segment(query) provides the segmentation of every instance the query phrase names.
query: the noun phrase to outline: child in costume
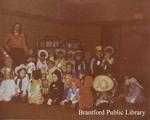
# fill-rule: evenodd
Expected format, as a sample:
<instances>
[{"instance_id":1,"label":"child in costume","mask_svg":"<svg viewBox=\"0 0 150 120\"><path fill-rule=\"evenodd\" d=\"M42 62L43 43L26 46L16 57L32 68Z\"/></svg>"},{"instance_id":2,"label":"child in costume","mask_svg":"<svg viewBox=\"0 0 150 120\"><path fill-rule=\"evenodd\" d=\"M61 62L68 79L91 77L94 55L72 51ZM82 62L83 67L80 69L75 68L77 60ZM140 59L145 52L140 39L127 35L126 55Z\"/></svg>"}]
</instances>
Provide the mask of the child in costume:
<instances>
[{"instance_id":1,"label":"child in costume","mask_svg":"<svg viewBox=\"0 0 150 120\"><path fill-rule=\"evenodd\" d=\"M80 93L79 95L80 90L77 86L77 80L72 80L71 83L71 87L70 88L67 96L66 99L61 102L61 105L68 105L72 108L76 108L80 98Z\"/></svg>"},{"instance_id":2,"label":"child in costume","mask_svg":"<svg viewBox=\"0 0 150 120\"><path fill-rule=\"evenodd\" d=\"M124 84L124 88L123 86L124 90L124 91L125 92L118 97L123 98L126 103L131 104L135 104L144 103L145 99L144 95L143 94L143 88L139 83L134 77L131 77L127 75L127 76L124 77L125 81Z\"/></svg>"},{"instance_id":3,"label":"child in costume","mask_svg":"<svg viewBox=\"0 0 150 120\"><path fill-rule=\"evenodd\" d=\"M41 78L42 87L42 91L43 95L47 95L48 94L49 86L50 83L48 82L47 75L47 71L45 70L41 70L42 77Z\"/></svg>"},{"instance_id":4,"label":"child in costume","mask_svg":"<svg viewBox=\"0 0 150 120\"><path fill-rule=\"evenodd\" d=\"M83 80L82 85L80 82L80 95L79 108L82 109L88 109L93 107L94 102L91 87L92 89L93 81L93 77L89 75L88 75L84 77L84 82Z\"/></svg>"},{"instance_id":5,"label":"child in costume","mask_svg":"<svg viewBox=\"0 0 150 120\"><path fill-rule=\"evenodd\" d=\"M114 102L113 99L113 97L111 91L114 87L114 81L108 76L104 75L100 75L96 77L93 82L93 88L95 89L96 95L96 101L95 105L98 109L99 107L102 108L111 107L113 102Z\"/></svg>"},{"instance_id":6,"label":"child in costume","mask_svg":"<svg viewBox=\"0 0 150 120\"><path fill-rule=\"evenodd\" d=\"M83 51L79 50L76 50L75 55L75 70L74 70L76 77L79 77L80 70L81 71L85 72L86 70L86 64L84 60L83 59Z\"/></svg>"},{"instance_id":7,"label":"child in costume","mask_svg":"<svg viewBox=\"0 0 150 120\"><path fill-rule=\"evenodd\" d=\"M9 57L4 57L4 63L2 68L1 71L3 74L3 70L6 70L6 68L10 69L8 68L12 69L12 65L13 63L12 59L8 56Z\"/></svg>"},{"instance_id":8,"label":"child in costume","mask_svg":"<svg viewBox=\"0 0 150 120\"><path fill-rule=\"evenodd\" d=\"M48 81L49 87L50 85L53 81L52 77L52 73L56 70L60 70L58 71L63 72L57 67L56 67L54 59L50 58L52 59L50 59L47 61L48 65L47 74L46 73L46 78ZM61 74L62 74L62 73L61 72Z\"/></svg>"},{"instance_id":9,"label":"child in costume","mask_svg":"<svg viewBox=\"0 0 150 120\"><path fill-rule=\"evenodd\" d=\"M15 74L17 75L16 78L16 83L18 90L18 95L22 98L24 99L22 100L25 100L28 94L29 84L29 78L27 73L26 66L23 64L20 65L15 68Z\"/></svg>"},{"instance_id":10,"label":"child in costume","mask_svg":"<svg viewBox=\"0 0 150 120\"><path fill-rule=\"evenodd\" d=\"M66 61L64 55L65 57L65 51L63 50L57 50L56 57L57 55L55 63L58 68L59 68L64 72L65 71L65 67Z\"/></svg>"},{"instance_id":11,"label":"child in costume","mask_svg":"<svg viewBox=\"0 0 150 120\"><path fill-rule=\"evenodd\" d=\"M71 50L69 50L66 54L66 65L68 63L72 63L73 67L74 70L75 63L74 54L75 52Z\"/></svg>"},{"instance_id":12,"label":"child in costume","mask_svg":"<svg viewBox=\"0 0 150 120\"><path fill-rule=\"evenodd\" d=\"M73 64L68 62L66 65L66 70L64 74L64 80L63 78L64 86L64 98L65 100L67 96L70 88L70 83L73 78Z\"/></svg>"},{"instance_id":13,"label":"child in costume","mask_svg":"<svg viewBox=\"0 0 150 120\"><path fill-rule=\"evenodd\" d=\"M36 65L37 69L43 70L47 70L48 66L47 68L47 63L46 59L48 58L48 52L45 50L43 49L38 51L38 55L37 64Z\"/></svg>"},{"instance_id":14,"label":"child in costume","mask_svg":"<svg viewBox=\"0 0 150 120\"><path fill-rule=\"evenodd\" d=\"M51 105L56 104L60 104L61 100L62 102L64 90L64 85L62 81L61 72L59 70L55 70L52 74L53 82L51 84L49 88L49 98L47 104L51 106Z\"/></svg>"},{"instance_id":15,"label":"child in costume","mask_svg":"<svg viewBox=\"0 0 150 120\"><path fill-rule=\"evenodd\" d=\"M17 90L13 74L12 70L10 68L7 68L3 69L3 75L4 75L2 83L0 85L0 101L4 101L8 102L12 100L13 97L17 94Z\"/></svg>"},{"instance_id":16,"label":"child in costume","mask_svg":"<svg viewBox=\"0 0 150 120\"><path fill-rule=\"evenodd\" d=\"M114 48L110 46L108 46L104 48L104 56L102 62L102 66L104 70L104 73L107 74L107 73L111 74L112 72L112 68L114 61L114 57L113 56L114 52Z\"/></svg>"},{"instance_id":17,"label":"child in costume","mask_svg":"<svg viewBox=\"0 0 150 120\"><path fill-rule=\"evenodd\" d=\"M30 48L29 53L26 66L27 68L27 72L29 76L30 79L32 76L32 71L36 69L36 64L35 66L36 59L34 55L33 56L33 52L34 52L32 48L31 50Z\"/></svg>"},{"instance_id":18,"label":"child in costume","mask_svg":"<svg viewBox=\"0 0 150 120\"><path fill-rule=\"evenodd\" d=\"M28 103L38 105L43 104L44 100L44 97L42 95L42 89L41 76L42 78L41 71L39 70L34 70L32 76L32 81L31 86L30 93L28 97Z\"/></svg>"}]
</instances>

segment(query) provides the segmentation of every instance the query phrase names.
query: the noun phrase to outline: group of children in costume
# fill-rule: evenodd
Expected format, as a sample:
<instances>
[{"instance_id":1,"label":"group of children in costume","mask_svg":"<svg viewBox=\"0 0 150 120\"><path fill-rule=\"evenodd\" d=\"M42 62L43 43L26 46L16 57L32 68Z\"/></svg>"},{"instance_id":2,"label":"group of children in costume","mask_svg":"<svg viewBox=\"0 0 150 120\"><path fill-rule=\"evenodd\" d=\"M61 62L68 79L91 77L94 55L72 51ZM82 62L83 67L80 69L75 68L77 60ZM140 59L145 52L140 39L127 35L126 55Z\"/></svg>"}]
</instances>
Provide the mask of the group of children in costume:
<instances>
[{"instance_id":1,"label":"group of children in costume","mask_svg":"<svg viewBox=\"0 0 150 120\"><path fill-rule=\"evenodd\" d=\"M111 89L111 82L107 83L106 81L99 83L94 82L95 77L99 75L105 74L107 76L111 76L112 71L112 67L114 60L113 55L114 51L112 47L108 46L103 49L101 46L96 46L96 55L92 58L89 66L90 70L86 70L88 69L86 61L84 58L83 51L79 50L73 51L68 51L65 59L65 54L63 50L58 50L55 58L54 56L50 56L46 50L42 49L37 52L37 56L33 54L34 52L30 49L30 54L27 60L27 63L22 64L14 68L12 67L13 61L8 55L5 57L0 77L1 81L0 86L0 101L10 101L14 99L19 99L24 102L28 102L30 104L40 105L46 102L49 106L53 105L57 105L68 106L72 108L78 107L84 109L91 108L94 106L98 106L102 104L100 103L105 103L112 102L118 85L115 79L113 77L115 85ZM124 85L124 92L118 97L129 103L133 104L136 103L143 102L144 98L142 90L143 88L135 78L126 75L124 76L125 80ZM96 90L99 88L94 88L92 84L101 84L97 87L101 88L101 91Z\"/></svg>"}]
</instances>

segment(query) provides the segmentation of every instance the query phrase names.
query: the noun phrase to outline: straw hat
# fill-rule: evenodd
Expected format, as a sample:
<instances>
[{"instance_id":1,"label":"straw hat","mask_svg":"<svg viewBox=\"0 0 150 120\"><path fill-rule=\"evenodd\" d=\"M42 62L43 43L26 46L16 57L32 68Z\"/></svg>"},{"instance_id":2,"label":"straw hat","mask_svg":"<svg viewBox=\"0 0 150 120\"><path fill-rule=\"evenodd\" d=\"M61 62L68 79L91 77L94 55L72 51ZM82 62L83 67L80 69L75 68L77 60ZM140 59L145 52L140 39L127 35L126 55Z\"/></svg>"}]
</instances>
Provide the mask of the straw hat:
<instances>
[{"instance_id":1,"label":"straw hat","mask_svg":"<svg viewBox=\"0 0 150 120\"><path fill-rule=\"evenodd\" d=\"M109 77L105 75L100 75L96 77L93 82L93 87L95 90L100 92L107 91L111 90L114 86L114 84L113 80Z\"/></svg>"},{"instance_id":2,"label":"straw hat","mask_svg":"<svg viewBox=\"0 0 150 120\"><path fill-rule=\"evenodd\" d=\"M18 75L18 71L22 69L25 69L26 71L26 66L23 64L20 65L15 68L15 74Z\"/></svg>"},{"instance_id":3,"label":"straw hat","mask_svg":"<svg viewBox=\"0 0 150 120\"><path fill-rule=\"evenodd\" d=\"M45 55L46 60L48 57L48 52L46 50L42 49L43 50L39 50L38 53L38 57L41 57L41 54L44 53Z\"/></svg>"}]
</instances>

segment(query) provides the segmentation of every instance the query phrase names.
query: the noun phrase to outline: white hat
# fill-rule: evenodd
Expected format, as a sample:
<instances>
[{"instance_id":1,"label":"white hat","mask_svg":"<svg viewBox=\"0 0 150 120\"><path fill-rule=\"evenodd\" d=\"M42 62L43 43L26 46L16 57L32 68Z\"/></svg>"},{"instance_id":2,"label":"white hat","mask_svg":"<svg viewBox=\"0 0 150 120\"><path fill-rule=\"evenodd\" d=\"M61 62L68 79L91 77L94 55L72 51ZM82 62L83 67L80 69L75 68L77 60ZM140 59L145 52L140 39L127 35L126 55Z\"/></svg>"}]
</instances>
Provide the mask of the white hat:
<instances>
[{"instance_id":1,"label":"white hat","mask_svg":"<svg viewBox=\"0 0 150 120\"><path fill-rule=\"evenodd\" d=\"M18 75L18 71L22 69L25 69L26 71L26 66L23 64L20 65L15 68L15 74Z\"/></svg>"},{"instance_id":2,"label":"white hat","mask_svg":"<svg viewBox=\"0 0 150 120\"><path fill-rule=\"evenodd\" d=\"M109 77L105 75L100 75L96 77L93 82L93 88L97 91L101 92L105 91L109 91L114 87L114 83L112 79Z\"/></svg>"},{"instance_id":3,"label":"white hat","mask_svg":"<svg viewBox=\"0 0 150 120\"><path fill-rule=\"evenodd\" d=\"M46 50L42 49L38 51L38 57L41 57L41 53L45 53L45 57L47 60L48 56L48 52Z\"/></svg>"}]
</instances>

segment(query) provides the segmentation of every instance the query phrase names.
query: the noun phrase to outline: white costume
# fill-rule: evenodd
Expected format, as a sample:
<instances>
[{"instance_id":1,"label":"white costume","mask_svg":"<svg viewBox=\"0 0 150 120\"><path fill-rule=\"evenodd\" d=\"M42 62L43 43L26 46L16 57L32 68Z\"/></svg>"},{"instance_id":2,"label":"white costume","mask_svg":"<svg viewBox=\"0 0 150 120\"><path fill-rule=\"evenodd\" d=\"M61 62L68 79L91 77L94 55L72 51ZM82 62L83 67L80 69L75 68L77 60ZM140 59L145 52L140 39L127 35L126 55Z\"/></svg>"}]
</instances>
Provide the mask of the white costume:
<instances>
[{"instance_id":1,"label":"white costume","mask_svg":"<svg viewBox=\"0 0 150 120\"><path fill-rule=\"evenodd\" d=\"M37 69L44 70L48 68L46 60L43 62L40 61L40 59L38 59L37 63L37 67L36 65Z\"/></svg>"},{"instance_id":2,"label":"white costume","mask_svg":"<svg viewBox=\"0 0 150 120\"><path fill-rule=\"evenodd\" d=\"M18 92L20 93L22 90L22 96L26 96L29 89L29 78L27 74L25 77L21 79L19 77L17 80L17 84ZM21 82L22 79L22 84L19 82ZM21 84L21 88L20 85L20 83Z\"/></svg>"},{"instance_id":3,"label":"white costume","mask_svg":"<svg viewBox=\"0 0 150 120\"><path fill-rule=\"evenodd\" d=\"M32 74L32 71L36 69L36 67L34 63L35 62L30 62L26 65L27 69L26 67L27 71L27 73L30 74Z\"/></svg>"},{"instance_id":4,"label":"white costume","mask_svg":"<svg viewBox=\"0 0 150 120\"><path fill-rule=\"evenodd\" d=\"M15 96L16 92L16 88L15 81L13 79L9 79L7 80L3 80L0 86L0 101L11 101L12 97Z\"/></svg>"}]
</instances>

